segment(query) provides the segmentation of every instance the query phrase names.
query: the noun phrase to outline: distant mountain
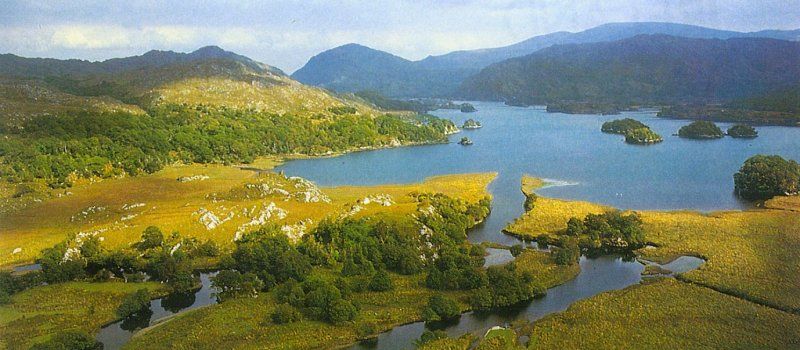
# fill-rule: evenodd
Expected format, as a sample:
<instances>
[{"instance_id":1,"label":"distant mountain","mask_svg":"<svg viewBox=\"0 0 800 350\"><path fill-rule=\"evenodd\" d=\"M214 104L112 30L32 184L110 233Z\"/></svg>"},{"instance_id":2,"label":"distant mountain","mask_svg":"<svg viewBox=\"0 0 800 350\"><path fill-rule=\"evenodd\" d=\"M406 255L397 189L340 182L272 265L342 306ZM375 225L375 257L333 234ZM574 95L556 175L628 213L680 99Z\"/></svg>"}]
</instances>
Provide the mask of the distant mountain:
<instances>
[{"instance_id":1,"label":"distant mountain","mask_svg":"<svg viewBox=\"0 0 800 350\"><path fill-rule=\"evenodd\" d=\"M792 87L800 83L800 42L760 38L696 39L662 35L642 35L620 41L553 46L530 55L511 59L491 65L464 82L458 93L466 98L486 100L500 100L518 104L537 104L563 100L601 102L632 103L717 102L759 95L773 90Z\"/></svg>"},{"instance_id":2,"label":"distant mountain","mask_svg":"<svg viewBox=\"0 0 800 350\"><path fill-rule=\"evenodd\" d=\"M296 114L300 116L312 116L331 113L328 109L345 106L355 106L359 112L374 115L378 112L367 104L336 96L320 88L304 85L292 79L276 68L211 45L189 53L179 53L171 51L151 51L139 56L112 59L100 62L35 58L26 58L8 54L0 56L0 122L18 124L36 115L50 115L82 111L125 111L139 113L164 103L211 106Z\"/></svg>"},{"instance_id":3,"label":"distant mountain","mask_svg":"<svg viewBox=\"0 0 800 350\"><path fill-rule=\"evenodd\" d=\"M9 54L0 54L0 75L16 77L74 76L81 76L101 74L114 74L137 69L162 67L168 65L213 59L222 59L236 61L255 69L263 69L278 74L284 74L279 69L256 62L246 57L227 51L215 46L206 46L190 53L180 53L172 51L166 51L152 50L142 55L122 58L117 58L96 62L75 59L65 60L46 58L27 58Z\"/></svg>"},{"instance_id":4,"label":"distant mountain","mask_svg":"<svg viewBox=\"0 0 800 350\"><path fill-rule=\"evenodd\" d=\"M463 80L491 64L515 57L523 56L554 45L588 43L620 40L643 34L663 34L691 38L724 39L739 37L762 37L796 41L800 39L800 30L788 31L773 30L747 33L719 30L684 24L640 22L606 24L577 33L559 32L534 37L510 46L489 49L458 51L438 56L431 56L419 61L412 61L353 43L332 49L311 58L307 64L291 76L304 83L315 85L338 91L355 92L365 90L373 90L390 97L451 97Z\"/></svg>"},{"instance_id":5,"label":"distant mountain","mask_svg":"<svg viewBox=\"0 0 800 350\"><path fill-rule=\"evenodd\" d=\"M418 63L381 51L356 44L347 44L321 53L311 58L307 64L293 74L292 78L304 83L342 92L375 91L387 96L397 97L444 96L453 91L464 78L478 71L474 69L426 69Z\"/></svg>"},{"instance_id":6,"label":"distant mountain","mask_svg":"<svg viewBox=\"0 0 800 350\"><path fill-rule=\"evenodd\" d=\"M620 40L643 34L662 34L689 38L722 39L750 37L759 37L795 41L800 40L800 29L788 31L774 30L769 30L754 32L741 32L721 30L692 25L655 22L634 22L632 23L609 23L576 33L564 32L558 32L534 37L509 46L489 49L465 51L458 51L438 56L430 56L419 63L427 68L459 67L481 69L491 64L507 59L526 55L554 45L589 43Z\"/></svg>"}]
</instances>

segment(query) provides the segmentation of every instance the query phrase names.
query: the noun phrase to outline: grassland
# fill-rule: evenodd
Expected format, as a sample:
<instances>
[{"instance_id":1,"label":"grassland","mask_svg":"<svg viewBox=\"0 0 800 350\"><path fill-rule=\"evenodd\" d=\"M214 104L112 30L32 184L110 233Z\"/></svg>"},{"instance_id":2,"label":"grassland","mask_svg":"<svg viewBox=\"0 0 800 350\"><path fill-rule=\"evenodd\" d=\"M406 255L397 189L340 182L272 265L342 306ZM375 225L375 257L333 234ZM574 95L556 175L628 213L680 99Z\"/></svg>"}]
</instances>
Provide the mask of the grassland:
<instances>
[{"instance_id":1,"label":"grassland","mask_svg":"<svg viewBox=\"0 0 800 350\"><path fill-rule=\"evenodd\" d=\"M685 283L669 278L664 278L623 290L606 293L578 302L562 313L551 315L534 323L528 348L533 349L791 349L800 347L800 316L765 307L703 287Z\"/></svg>"},{"instance_id":2,"label":"grassland","mask_svg":"<svg viewBox=\"0 0 800 350\"><path fill-rule=\"evenodd\" d=\"M11 304L0 306L0 349L27 349L34 343L44 340L57 331L78 330L93 333L103 325L116 319L115 311L125 296L145 287L154 294L163 293L163 286L157 283L133 283L111 282L98 283L78 282L69 282L60 284L37 287L13 295Z\"/></svg>"},{"instance_id":3,"label":"grassland","mask_svg":"<svg viewBox=\"0 0 800 350\"><path fill-rule=\"evenodd\" d=\"M800 215L790 210L774 209L756 209L756 210L703 213L684 211L665 212L649 211L640 212L648 240L654 245L636 252L643 258L663 263L682 255L698 256L708 261L698 269L681 275L681 279L706 286L756 302L796 313L800 312L800 297L797 293L800 279ZM517 236L533 238L541 234L554 234L566 227L566 221L571 217L582 217L589 213L599 213L613 208L587 202L567 201L541 197L536 201L536 207L511 224L506 230ZM800 198L795 197L777 200L784 207L794 207Z\"/></svg>"},{"instance_id":4,"label":"grassland","mask_svg":"<svg viewBox=\"0 0 800 350\"><path fill-rule=\"evenodd\" d=\"M555 264L549 254L531 249L527 249L514 259L518 271L531 272L535 284L549 288L562 284L576 277L580 272L580 266L576 264L564 266Z\"/></svg>"},{"instance_id":5,"label":"grassland","mask_svg":"<svg viewBox=\"0 0 800 350\"><path fill-rule=\"evenodd\" d=\"M165 232L179 231L182 235L214 240L224 246L230 245L237 231L257 226L253 222L269 221L290 227L298 231L307 230L324 218L333 215L368 215L380 212L407 214L416 210L416 204L409 194L413 192L439 192L474 202L486 195L485 188L497 174L474 174L438 176L417 184L327 188L323 189L298 185L300 180L292 180L275 173L256 172L225 165L175 165L150 175L112 179L80 184L72 188L53 192L49 198L38 200L27 198L9 198L13 190L6 189L5 206L13 208L0 211L0 267L31 262L43 248L51 246L78 232L97 232L104 240L104 245L111 247L126 245L138 239L148 225L157 225ZM356 203L368 196L389 195L393 203L389 207L374 202L364 206ZM256 168L269 168L279 163L276 158L257 160ZM221 222L211 229L208 224L211 216L202 217L208 211ZM262 188L285 188L291 196L276 192L272 193ZM262 220L272 202L276 207L267 219ZM320 198L304 197L305 192L316 195L318 190ZM356 205L362 208L356 213L351 213ZM277 211L283 211L286 216L281 218ZM22 206L18 201L27 201Z\"/></svg>"}]
</instances>

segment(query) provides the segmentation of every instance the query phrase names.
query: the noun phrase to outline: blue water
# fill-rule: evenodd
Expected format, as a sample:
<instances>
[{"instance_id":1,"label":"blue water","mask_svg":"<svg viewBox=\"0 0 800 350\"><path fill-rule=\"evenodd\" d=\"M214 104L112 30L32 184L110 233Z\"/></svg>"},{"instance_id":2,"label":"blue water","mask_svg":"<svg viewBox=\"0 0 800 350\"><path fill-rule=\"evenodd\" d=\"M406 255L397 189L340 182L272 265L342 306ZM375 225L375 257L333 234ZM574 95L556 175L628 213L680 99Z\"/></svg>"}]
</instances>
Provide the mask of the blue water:
<instances>
[{"instance_id":1,"label":"blue water","mask_svg":"<svg viewBox=\"0 0 800 350\"><path fill-rule=\"evenodd\" d=\"M553 187L539 191L546 196L598 202L625 209L695 209L703 211L746 208L747 204L739 201L733 194L733 175L747 158L758 153L776 154L800 161L800 128L780 127L757 127L760 137L753 139L686 140L672 135L689 121L656 118L654 111L625 113L616 116L572 115L545 112L542 108L509 107L499 103L473 102L479 112L467 114L454 110L433 111L436 116L452 120L459 126L468 118L474 118L484 124L482 129L464 131L450 137L453 142L466 135L475 142L473 146L462 146L455 143L352 153L340 157L291 161L278 168L289 174L306 177L324 186L418 182L429 176L444 174L495 171L501 173L494 190L517 191L520 177L525 174L577 183L573 186ZM602 122L623 117L638 119L663 136L664 142L649 147L624 144L622 136L600 133ZM731 124L717 123L724 130Z\"/></svg>"}]
</instances>

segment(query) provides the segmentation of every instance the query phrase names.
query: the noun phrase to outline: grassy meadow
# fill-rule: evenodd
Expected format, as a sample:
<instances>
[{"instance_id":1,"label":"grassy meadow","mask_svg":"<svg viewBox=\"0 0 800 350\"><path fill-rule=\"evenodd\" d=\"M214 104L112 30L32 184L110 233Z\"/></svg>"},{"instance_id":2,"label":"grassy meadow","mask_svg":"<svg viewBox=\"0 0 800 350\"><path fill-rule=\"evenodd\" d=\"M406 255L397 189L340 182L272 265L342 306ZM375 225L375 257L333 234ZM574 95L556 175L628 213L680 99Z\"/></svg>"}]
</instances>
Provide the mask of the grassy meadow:
<instances>
[{"instance_id":1,"label":"grassy meadow","mask_svg":"<svg viewBox=\"0 0 800 350\"><path fill-rule=\"evenodd\" d=\"M33 344L46 339L50 335L59 331L76 330L92 333L96 331L103 325L117 319L115 311L126 295L134 293L138 289L146 288L154 295L165 292L164 286L158 283L134 283L112 282L93 283L85 282L70 282L58 284L42 286L23 291L12 296L11 303L0 306L0 349L27 349Z\"/></svg>"},{"instance_id":2,"label":"grassy meadow","mask_svg":"<svg viewBox=\"0 0 800 350\"><path fill-rule=\"evenodd\" d=\"M703 213L684 211L640 211L648 241L655 246L641 249L637 252L642 258L664 263L682 255L698 256L708 261L699 268L680 276L684 280L700 284L753 301L788 311L800 312L800 297L797 293L800 279L800 215L790 210L768 209ZM533 238L541 234L553 234L566 228L566 221L572 216L581 218L590 213L599 213L613 208L588 202L570 201L539 197L534 208L506 228L509 233L522 237ZM800 198L789 197L775 200L788 207L800 202Z\"/></svg>"},{"instance_id":3,"label":"grassy meadow","mask_svg":"<svg viewBox=\"0 0 800 350\"><path fill-rule=\"evenodd\" d=\"M668 278L662 278L622 290L606 293L575 303L566 311L548 316L534 323L528 345L528 349L792 349L800 346L800 316L762 306L706 288Z\"/></svg>"},{"instance_id":4,"label":"grassy meadow","mask_svg":"<svg viewBox=\"0 0 800 350\"><path fill-rule=\"evenodd\" d=\"M269 214L268 221L295 227L304 226L307 231L326 216L351 214L355 216L368 215L383 212L406 214L416 210L416 204L408 194L415 192L439 192L474 202L486 195L485 188L497 174L480 174L450 175L435 177L418 184L328 188L298 187L298 180L292 180L275 173L249 171L232 166L195 164L170 166L154 174L82 183L65 190L54 190L48 199L12 198L13 190L7 189L3 192L6 206L11 208L0 212L0 267L32 262L41 250L80 232L98 232L107 247L123 246L138 240L143 230L150 225L155 225L165 232L179 231L182 235L214 240L224 246L232 243L237 231L258 227L273 202L277 208ZM392 201L391 207L374 202L361 205L357 201L376 195L389 195ZM263 169L273 168L281 160L270 158L257 160L254 166ZM221 223L212 228L202 222L204 212L211 212ZM285 188L291 196L276 192L262 191L263 188L272 189ZM305 191L319 196L316 202L306 200ZM352 212L355 205L362 207L356 212Z\"/></svg>"}]
</instances>

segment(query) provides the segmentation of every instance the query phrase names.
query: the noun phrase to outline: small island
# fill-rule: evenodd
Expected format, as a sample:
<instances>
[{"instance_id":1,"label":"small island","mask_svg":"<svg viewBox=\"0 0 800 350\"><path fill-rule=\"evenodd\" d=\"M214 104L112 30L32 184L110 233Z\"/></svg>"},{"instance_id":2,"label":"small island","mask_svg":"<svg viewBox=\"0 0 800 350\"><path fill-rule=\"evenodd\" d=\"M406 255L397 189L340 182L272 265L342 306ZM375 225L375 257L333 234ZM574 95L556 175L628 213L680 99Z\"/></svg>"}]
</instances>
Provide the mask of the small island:
<instances>
[{"instance_id":1,"label":"small island","mask_svg":"<svg viewBox=\"0 0 800 350\"><path fill-rule=\"evenodd\" d=\"M631 144L646 145L658 143L663 141L663 138L658 134L654 132L646 125L637 120L628 118L605 122L601 127L601 131L605 133L610 133L624 135L625 137L625 142Z\"/></svg>"},{"instance_id":2,"label":"small island","mask_svg":"<svg viewBox=\"0 0 800 350\"><path fill-rule=\"evenodd\" d=\"M462 126L462 129L478 129L482 127L481 123L470 118L471 119L466 120Z\"/></svg>"},{"instance_id":3,"label":"small island","mask_svg":"<svg viewBox=\"0 0 800 350\"><path fill-rule=\"evenodd\" d=\"M716 139L724 137L724 133L715 123L708 121L695 121L688 125L681 127L678 132L678 137L693 139Z\"/></svg>"},{"instance_id":4,"label":"small island","mask_svg":"<svg viewBox=\"0 0 800 350\"><path fill-rule=\"evenodd\" d=\"M463 113L470 113L475 112L477 111L475 107L471 104L467 103L462 103L460 107L460 111Z\"/></svg>"},{"instance_id":5,"label":"small island","mask_svg":"<svg viewBox=\"0 0 800 350\"><path fill-rule=\"evenodd\" d=\"M758 133L756 129L751 126L744 124L737 124L730 127L727 131L727 135L734 138L754 138L758 137Z\"/></svg>"},{"instance_id":6,"label":"small island","mask_svg":"<svg viewBox=\"0 0 800 350\"><path fill-rule=\"evenodd\" d=\"M639 128L631 130L625 133L625 142L631 144L646 145L658 143L663 141L663 139L658 133L653 132L650 128L646 127L644 128Z\"/></svg>"},{"instance_id":7,"label":"small island","mask_svg":"<svg viewBox=\"0 0 800 350\"><path fill-rule=\"evenodd\" d=\"M462 137L460 141L457 143L464 146L468 146L473 144L473 143L470 139L466 137Z\"/></svg>"},{"instance_id":8,"label":"small island","mask_svg":"<svg viewBox=\"0 0 800 350\"><path fill-rule=\"evenodd\" d=\"M644 124L637 120L630 118L626 118L624 119L619 119L602 123L601 131L605 133L621 134L623 135L628 132L635 129L646 128L650 128Z\"/></svg>"}]
</instances>

